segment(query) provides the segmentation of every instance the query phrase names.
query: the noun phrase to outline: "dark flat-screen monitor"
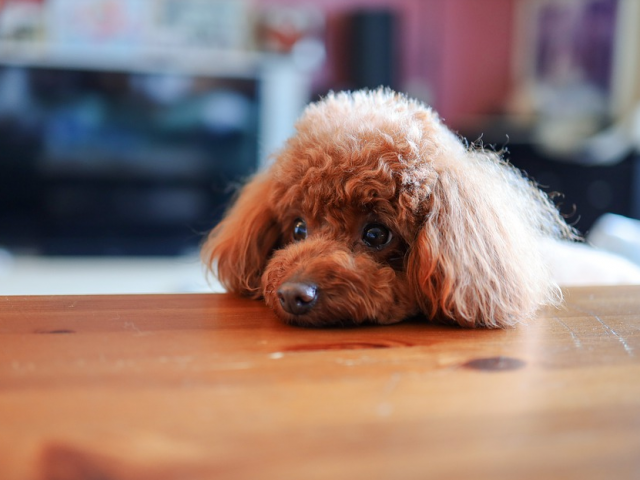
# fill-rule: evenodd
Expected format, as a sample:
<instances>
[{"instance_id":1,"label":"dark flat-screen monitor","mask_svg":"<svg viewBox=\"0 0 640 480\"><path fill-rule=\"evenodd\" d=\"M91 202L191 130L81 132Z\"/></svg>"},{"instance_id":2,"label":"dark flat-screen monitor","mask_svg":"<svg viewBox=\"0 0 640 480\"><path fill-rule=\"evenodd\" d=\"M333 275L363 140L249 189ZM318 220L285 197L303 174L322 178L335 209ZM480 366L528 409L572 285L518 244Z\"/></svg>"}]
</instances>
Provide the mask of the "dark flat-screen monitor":
<instances>
[{"instance_id":1,"label":"dark flat-screen monitor","mask_svg":"<svg viewBox=\"0 0 640 480\"><path fill-rule=\"evenodd\" d=\"M257 81L245 79L234 80L175 74L146 74L25 67L0 66L0 246L10 250L56 255L175 255L197 248L204 234L219 219L238 184L255 170L257 165Z\"/></svg>"}]
</instances>

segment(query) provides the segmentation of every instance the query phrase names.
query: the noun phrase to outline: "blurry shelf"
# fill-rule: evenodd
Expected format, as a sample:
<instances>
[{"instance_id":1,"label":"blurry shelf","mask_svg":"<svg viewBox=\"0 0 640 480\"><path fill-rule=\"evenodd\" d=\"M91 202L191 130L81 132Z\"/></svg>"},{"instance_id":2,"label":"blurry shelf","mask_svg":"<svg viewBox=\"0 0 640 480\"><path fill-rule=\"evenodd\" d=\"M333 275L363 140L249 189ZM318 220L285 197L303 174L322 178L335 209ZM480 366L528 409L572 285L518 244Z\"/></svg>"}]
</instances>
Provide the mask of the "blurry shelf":
<instances>
[{"instance_id":1,"label":"blurry shelf","mask_svg":"<svg viewBox=\"0 0 640 480\"><path fill-rule=\"evenodd\" d=\"M43 43L0 40L0 64L31 67L75 69L85 69L101 71L121 71L133 73L175 73L232 78L254 78L258 76L263 62L270 61L270 57L258 52L225 50L164 47L147 47L55 45Z\"/></svg>"},{"instance_id":2,"label":"blurry shelf","mask_svg":"<svg viewBox=\"0 0 640 480\"><path fill-rule=\"evenodd\" d=\"M317 55L287 55L240 50L233 50L159 47L89 46L50 44L51 43L0 40L0 65L34 68L71 69L146 74L177 74L248 80L258 80L261 103L260 116L260 164L266 164L269 154L280 148L284 142L294 131L293 125L311 96L311 76L320 64L308 64L317 60Z\"/></svg>"}]
</instances>

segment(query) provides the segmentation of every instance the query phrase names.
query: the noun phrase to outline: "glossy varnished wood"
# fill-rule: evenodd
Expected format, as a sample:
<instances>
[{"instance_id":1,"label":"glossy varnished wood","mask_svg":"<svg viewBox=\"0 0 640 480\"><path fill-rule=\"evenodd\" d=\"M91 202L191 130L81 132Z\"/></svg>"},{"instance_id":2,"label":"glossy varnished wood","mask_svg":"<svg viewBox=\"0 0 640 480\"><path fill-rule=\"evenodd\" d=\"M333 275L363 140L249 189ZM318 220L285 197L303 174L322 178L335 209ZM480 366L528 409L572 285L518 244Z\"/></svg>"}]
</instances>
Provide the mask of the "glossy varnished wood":
<instances>
[{"instance_id":1,"label":"glossy varnished wood","mask_svg":"<svg viewBox=\"0 0 640 480\"><path fill-rule=\"evenodd\" d=\"M510 330L468 330L413 322L391 326L344 329L305 329L283 325L261 303L223 295L0 297L0 479L291 479L336 478L619 479L640 478L640 287L569 288L564 308L543 310L537 320Z\"/></svg>"}]
</instances>

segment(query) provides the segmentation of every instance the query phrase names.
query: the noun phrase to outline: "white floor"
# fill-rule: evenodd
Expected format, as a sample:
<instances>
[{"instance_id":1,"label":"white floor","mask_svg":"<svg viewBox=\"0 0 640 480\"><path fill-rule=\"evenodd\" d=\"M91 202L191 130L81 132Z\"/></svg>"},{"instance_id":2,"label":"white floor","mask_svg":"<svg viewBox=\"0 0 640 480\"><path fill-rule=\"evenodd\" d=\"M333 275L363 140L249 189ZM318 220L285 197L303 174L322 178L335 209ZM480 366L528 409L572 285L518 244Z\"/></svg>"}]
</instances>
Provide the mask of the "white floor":
<instances>
[{"instance_id":1,"label":"white floor","mask_svg":"<svg viewBox=\"0 0 640 480\"><path fill-rule=\"evenodd\" d=\"M197 257L153 258L104 258L12 256L0 249L0 295L100 294L123 293L186 293L223 291L222 287L214 280L210 279L211 285L208 284L204 268Z\"/></svg>"}]
</instances>

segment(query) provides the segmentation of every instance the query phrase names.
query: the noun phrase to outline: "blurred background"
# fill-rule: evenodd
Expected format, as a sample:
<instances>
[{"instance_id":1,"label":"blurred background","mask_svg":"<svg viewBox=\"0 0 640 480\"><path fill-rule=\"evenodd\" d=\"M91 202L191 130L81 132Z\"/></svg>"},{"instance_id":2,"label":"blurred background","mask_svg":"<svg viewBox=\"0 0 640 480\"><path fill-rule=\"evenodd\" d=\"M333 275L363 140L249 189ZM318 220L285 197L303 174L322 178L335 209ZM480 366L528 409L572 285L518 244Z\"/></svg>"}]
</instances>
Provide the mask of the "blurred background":
<instances>
[{"instance_id":1,"label":"blurred background","mask_svg":"<svg viewBox=\"0 0 640 480\"><path fill-rule=\"evenodd\" d=\"M505 152L506 157L549 191L563 193L555 198L567 219L589 238L640 263L640 170L640 0L324 0L307 4L296 0L0 0L0 294L179 292L219 289L207 285L196 253L205 233L218 221L235 189L246 177L265 165L293 130L293 123L305 104L332 90L390 86L434 106L449 127L468 139Z\"/></svg>"}]
</instances>

